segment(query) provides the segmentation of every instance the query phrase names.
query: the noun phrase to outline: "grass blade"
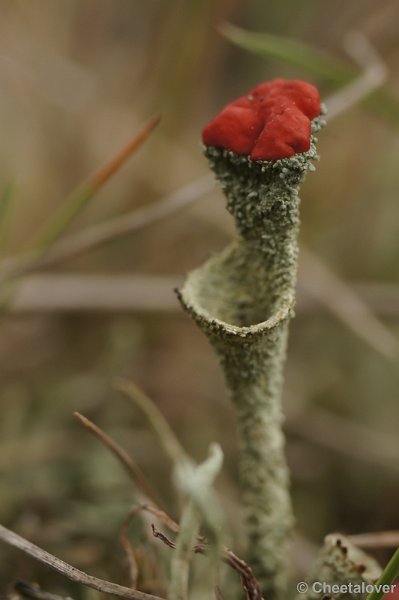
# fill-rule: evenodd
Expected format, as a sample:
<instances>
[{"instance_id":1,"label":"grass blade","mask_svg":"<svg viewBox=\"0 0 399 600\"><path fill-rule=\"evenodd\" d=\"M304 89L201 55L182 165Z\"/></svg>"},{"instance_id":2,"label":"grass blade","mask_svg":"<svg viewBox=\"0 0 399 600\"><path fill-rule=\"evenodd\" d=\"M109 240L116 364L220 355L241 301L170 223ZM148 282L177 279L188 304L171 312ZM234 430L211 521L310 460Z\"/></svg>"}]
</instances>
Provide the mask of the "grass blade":
<instances>
[{"instance_id":1,"label":"grass blade","mask_svg":"<svg viewBox=\"0 0 399 600\"><path fill-rule=\"evenodd\" d=\"M221 26L221 32L229 41L250 52L266 58L272 58L288 63L297 68L301 68L321 79L336 86L345 84L358 74L360 70L339 59L331 57L330 55L304 43L291 39L276 35L248 31L226 23Z\"/></svg>"},{"instance_id":2,"label":"grass blade","mask_svg":"<svg viewBox=\"0 0 399 600\"><path fill-rule=\"evenodd\" d=\"M399 547L395 552L386 566L383 571L380 577L376 583L372 592L367 596L367 600L380 600L385 594L384 586L391 586L399 574Z\"/></svg>"},{"instance_id":3,"label":"grass blade","mask_svg":"<svg viewBox=\"0 0 399 600\"><path fill-rule=\"evenodd\" d=\"M228 23L224 23L220 29L223 36L236 45L245 50L262 57L287 63L298 69L302 69L322 82L329 84L335 89L347 84L360 74L359 68L305 43L281 36L265 33L252 32L239 28ZM384 86L370 95L363 101L369 108L379 115L389 120L390 124L399 127L399 100Z\"/></svg>"},{"instance_id":4,"label":"grass blade","mask_svg":"<svg viewBox=\"0 0 399 600\"><path fill-rule=\"evenodd\" d=\"M57 213L44 228L34 243L35 250L46 250L59 238L68 226L80 213L87 205L99 190L143 144L150 134L160 121L160 117L152 117L142 128L135 137L110 160L96 171L89 179L75 190L69 197L66 202Z\"/></svg>"}]
</instances>

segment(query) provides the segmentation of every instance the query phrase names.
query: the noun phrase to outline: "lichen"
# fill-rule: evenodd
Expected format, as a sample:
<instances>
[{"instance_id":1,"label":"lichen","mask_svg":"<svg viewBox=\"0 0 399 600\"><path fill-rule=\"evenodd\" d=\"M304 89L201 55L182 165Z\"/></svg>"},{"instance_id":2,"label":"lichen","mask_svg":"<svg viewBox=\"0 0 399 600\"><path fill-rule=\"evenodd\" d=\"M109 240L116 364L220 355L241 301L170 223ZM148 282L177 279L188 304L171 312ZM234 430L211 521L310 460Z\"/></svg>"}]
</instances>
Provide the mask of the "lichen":
<instances>
[{"instance_id":1,"label":"lichen","mask_svg":"<svg viewBox=\"0 0 399 600\"><path fill-rule=\"evenodd\" d=\"M331 595L329 586L339 586L340 592L338 597L342 600L364 600L368 593L356 592L356 587L361 589L367 584L375 584L381 573L381 568L375 560L357 547L341 534L331 534L326 537L308 581L308 591L299 595L298 600L317 600ZM346 586L348 587L348 591L344 592ZM325 585L322 589L321 584Z\"/></svg>"},{"instance_id":2,"label":"lichen","mask_svg":"<svg viewBox=\"0 0 399 600\"><path fill-rule=\"evenodd\" d=\"M281 403L282 373L286 350L288 324L294 308L298 248L299 204L298 188L308 170L313 168L311 161L317 159L314 135L321 126L321 118L312 121L312 137L310 151L276 161L256 161L225 149L205 147L205 153L227 198L227 209L234 217L239 234L237 241L190 273L178 295L182 304L209 339L219 357L236 411L240 436L239 465L248 536L248 559L267 598L281 597L285 591L288 544L293 523L289 486L289 475L285 459Z\"/></svg>"}]
</instances>

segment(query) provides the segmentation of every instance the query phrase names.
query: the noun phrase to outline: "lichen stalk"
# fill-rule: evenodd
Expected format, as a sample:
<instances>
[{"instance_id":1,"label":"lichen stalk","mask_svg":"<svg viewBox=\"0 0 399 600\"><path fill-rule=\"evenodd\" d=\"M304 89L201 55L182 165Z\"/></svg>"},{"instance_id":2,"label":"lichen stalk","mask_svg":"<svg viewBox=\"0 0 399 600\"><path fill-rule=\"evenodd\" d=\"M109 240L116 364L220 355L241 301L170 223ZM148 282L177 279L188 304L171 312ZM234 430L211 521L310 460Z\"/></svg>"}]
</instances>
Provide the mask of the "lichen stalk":
<instances>
[{"instance_id":1,"label":"lichen stalk","mask_svg":"<svg viewBox=\"0 0 399 600\"><path fill-rule=\"evenodd\" d=\"M219 148L205 147L205 153L227 197L227 208L235 219L240 238L224 251L190 273L179 295L182 304L209 338L219 357L236 411L240 438L240 473L248 536L248 559L267 598L282 597L286 587L287 547L293 523L289 486L289 475L285 458L281 403L282 377L289 320L293 313L298 251L299 205L298 188L307 170L314 168L310 160L317 158L312 135L310 151L279 160L259 161ZM321 121L317 117L312 124L313 134L319 129Z\"/></svg>"}]
</instances>

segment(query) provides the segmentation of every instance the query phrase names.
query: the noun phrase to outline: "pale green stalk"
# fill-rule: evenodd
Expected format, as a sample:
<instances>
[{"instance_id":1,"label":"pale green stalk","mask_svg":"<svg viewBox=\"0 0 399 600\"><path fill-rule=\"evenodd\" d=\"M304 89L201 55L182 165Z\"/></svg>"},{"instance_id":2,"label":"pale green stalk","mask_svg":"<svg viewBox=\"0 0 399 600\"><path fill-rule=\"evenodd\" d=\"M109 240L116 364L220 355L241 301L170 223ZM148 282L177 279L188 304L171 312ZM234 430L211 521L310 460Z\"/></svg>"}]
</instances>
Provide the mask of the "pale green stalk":
<instances>
[{"instance_id":1,"label":"pale green stalk","mask_svg":"<svg viewBox=\"0 0 399 600\"><path fill-rule=\"evenodd\" d=\"M239 463L243 498L245 506L249 548L248 559L267 598L282 597L286 588L286 574L288 543L293 523L288 474L284 450L281 403L282 376L289 320L293 313L298 251L299 206L298 188L307 170L312 168L310 160L316 158L313 138L309 152L278 161L257 161L220 149L206 148L205 152L227 197L227 208L233 214L240 237L224 251L190 273L179 295L182 304L209 338L220 358L232 399L237 412L240 441ZM317 118L312 125L315 132L319 127L320 122Z\"/></svg>"},{"instance_id":2,"label":"pale green stalk","mask_svg":"<svg viewBox=\"0 0 399 600\"><path fill-rule=\"evenodd\" d=\"M188 600L190 563L194 553L194 546L198 538L200 521L204 522L212 536L214 542L209 549L209 557L212 561L208 574L207 581L210 592L215 584L216 569L219 557L220 545L220 530L223 520L218 502L211 489L214 480L221 469L223 457L220 447L215 444L210 447L208 458L201 464L197 466L190 462L185 461L175 464L175 478L177 487L184 493L186 500L180 524L180 532L176 541L176 548L172 559L170 584L168 592L168 600Z\"/></svg>"},{"instance_id":3,"label":"pale green stalk","mask_svg":"<svg viewBox=\"0 0 399 600\"><path fill-rule=\"evenodd\" d=\"M165 419L156 406L133 382L119 378L115 383L117 389L121 391L129 401L143 412L147 418L153 430L157 435L166 453L173 463L174 482L178 491L184 499L184 504L180 521L180 531L176 541L176 548L173 554L171 568L171 580L168 592L168 600L187 600L188 596L190 567L194 552L194 546L198 539L199 528L202 522L209 542L207 557L209 563L209 576L207 580L207 586L211 591L215 583L216 575L222 547L222 535L225 531L224 518L218 499L212 489L212 485L222 466L223 456L221 449L217 444L211 445L207 459L201 465L196 465L182 447Z\"/></svg>"}]
</instances>

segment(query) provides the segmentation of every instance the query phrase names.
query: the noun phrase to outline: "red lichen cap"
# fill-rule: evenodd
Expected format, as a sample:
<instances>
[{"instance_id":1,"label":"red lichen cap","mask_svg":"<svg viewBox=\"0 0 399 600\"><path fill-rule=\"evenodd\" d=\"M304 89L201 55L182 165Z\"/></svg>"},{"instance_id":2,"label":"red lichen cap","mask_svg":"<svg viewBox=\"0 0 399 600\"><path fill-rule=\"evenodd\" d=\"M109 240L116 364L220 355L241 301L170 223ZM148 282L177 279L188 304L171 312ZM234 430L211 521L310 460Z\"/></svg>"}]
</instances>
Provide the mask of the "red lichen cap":
<instances>
[{"instance_id":1,"label":"red lichen cap","mask_svg":"<svg viewBox=\"0 0 399 600\"><path fill-rule=\"evenodd\" d=\"M239 154L248 154L253 160L275 160L285 158L310 149L311 127L311 120L320 115L321 110L319 92L312 84L299 80L277 79L261 84L249 91L247 95L241 97L228 104L219 114L203 128L202 139L205 145L227 149Z\"/></svg>"}]
</instances>

